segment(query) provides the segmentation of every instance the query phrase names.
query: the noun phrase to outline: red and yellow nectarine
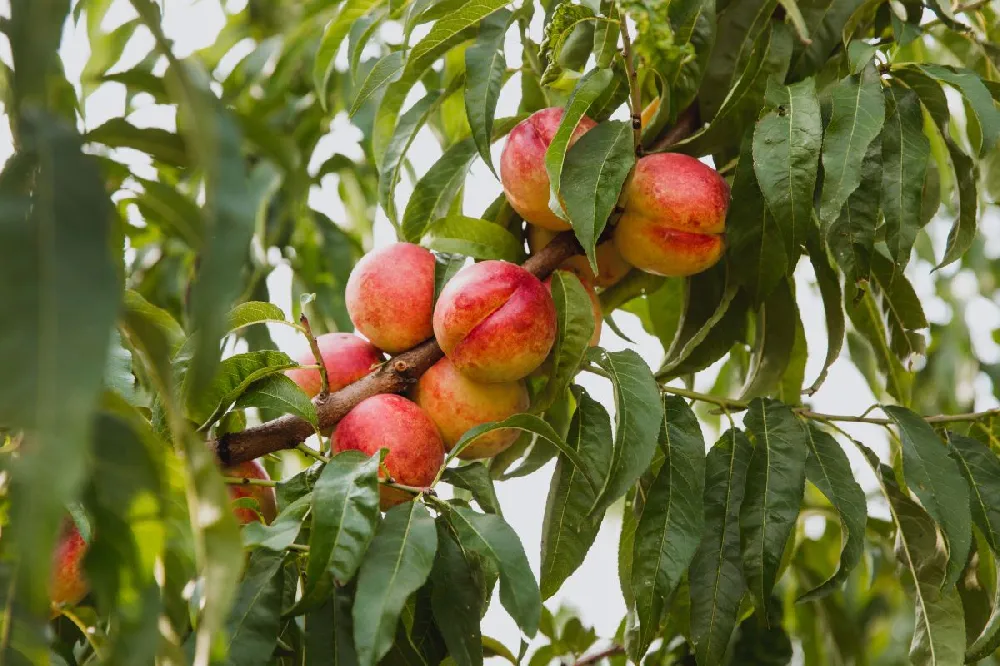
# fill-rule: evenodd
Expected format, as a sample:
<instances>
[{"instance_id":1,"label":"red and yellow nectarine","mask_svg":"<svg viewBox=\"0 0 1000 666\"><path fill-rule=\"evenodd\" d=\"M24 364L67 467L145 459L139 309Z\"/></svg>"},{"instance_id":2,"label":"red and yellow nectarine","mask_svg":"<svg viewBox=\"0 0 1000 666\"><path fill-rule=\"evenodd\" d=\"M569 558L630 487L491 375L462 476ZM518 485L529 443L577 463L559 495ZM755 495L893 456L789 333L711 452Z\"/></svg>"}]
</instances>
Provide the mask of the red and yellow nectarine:
<instances>
[{"instance_id":1,"label":"red and yellow nectarine","mask_svg":"<svg viewBox=\"0 0 1000 666\"><path fill-rule=\"evenodd\" d=\"M557 328L555 309L549 292L537 278L520 266L503 261L489 260L468 266L457 273L442 290L434 311L434 332L439 345L458 370L473 380L484 382L511 382L527 376L544 361L554 342Z\"/></svg>"},{"instance_id":2,"label":"red and yellow nectarine","mask_svg":"<svg viewBox=\"0 0 1000 666\"><path fill-rule=\"evenodd\" d=\"M348 279L345 292L346 305L350 318L359 332L381 350L392 353L404 351L431 337L433 333L431 322L433 308L435 261L433 255L426 249L410 243L397 243L366 254L357 264Z\"/></svg>"},{"instance_id":3,"label":"red and yellow nectarine","mask_svg":"<svg viewBox=\"0 0 1000 666\"><path fill-rule=\"evenodd\" d=\"M413 402L394 394L380 394L366 399L353 408L337 425L333 437L333 451L358 450L370 457L382 448L389 449L384 464L389 473L396 482L402 485L424 487L432 483L444 461L445 448L437 427L427 414ZM384 510L413 498L407 493L399 489L381 486L380 504Z\"/></svg>"},{"instance_id":4,"label":"red and yellow nectarine","mask_svg":"<svg viewBox=\"0 0 1000 666\"><path fill-rule=\"evenodd\" d=\"M368 374L373 368L384 360L383 355L369 342L355 335L347 333L328 333L317 337L316 341L327 372L330 391L336 391ZM321 386L320 372L316 369L307 369L297 368L286 371L286 375L290 378L311 398L319 393ZM316 361L311 349L307 349L293 359L301 365L315 365Z\"/></svg>"},{"instance_id":5,"label":"red and yellow nectarine","mask_svg":"<svg viewBox=\"0 0 1000 666\"><path fill-rule=\"evenodd\" d=\"M231 500L235 501L247 497L253 498L257 504L256 509L247 507L234 507L233 512L238 522L243 525L263 519L265 523L269 524L276 518L277 511L274 487L248 484L228 484L227 488ZM230 477L266 480L270 480L270 476L262 465L254 459L223 470L223 474Z\"/></svg>"},{"instance_id":6,"label":"red and yellow nectarine","mask_svg":"<svg viewBox=\"0 0 1000 666\"><path fill-rule=\"evenodd\" d=\"M412 398L428 415L440 431L445 446L449 451L469 429L484 423L500 421L529 408L529 396L523 381L492 383L475 382L459 372L448 358L444 358L434 365L422 376L412 390ZM493 430L478 438L457 456L463 459L474 459L491 457L507 448L517 439L519 431L510 429Z\"/></svg>"},{"instance_id":7,"label":"red and yellow nectarine","mask_svg":"<svg viewBox=\"0 0 1000 666\"><path fill-rule=\"evenodd\" d=\"M549 207L550 195L550 181L545 165L545 154L559 126L564 112L562 108L553 107L538 111L517 125L509 134L501 156L500 167L500 177L507 200L517 213L529 223L555 231L570 230L569 223L555 215ZM569 143L570 147L585 133L597 124L585 115L580 121L571 136Z\"/></svg>"},{"instance_id":8,"label":"red and yellow nectarine","mask_svg":"<svg viewBox=\"0 0 1000 666\"><path fill-rule=\"evenodd\" d=\"M83 573L83 562L88 545L73 520L67 518L62 525L53 556L50 580L50 599L53 605L74 605L80 602L88 593L88 585Z\"/></svg>"},{"instance_id":9,"label":"red and yellow nectarine","mask_svg":"<svg viewBox=\"0 0 1000 666\"><path fill-rule=\"evenodd\" d=\"M730 199L729 187L718 172L693 157L675 153L661 153L640 158L626 193L625 210L615 229L614 240L616 247L627 262L646 272L667 276L688 276L705 270L719 261L724 250L725 218Z\"/></svg>"}]
</instances>

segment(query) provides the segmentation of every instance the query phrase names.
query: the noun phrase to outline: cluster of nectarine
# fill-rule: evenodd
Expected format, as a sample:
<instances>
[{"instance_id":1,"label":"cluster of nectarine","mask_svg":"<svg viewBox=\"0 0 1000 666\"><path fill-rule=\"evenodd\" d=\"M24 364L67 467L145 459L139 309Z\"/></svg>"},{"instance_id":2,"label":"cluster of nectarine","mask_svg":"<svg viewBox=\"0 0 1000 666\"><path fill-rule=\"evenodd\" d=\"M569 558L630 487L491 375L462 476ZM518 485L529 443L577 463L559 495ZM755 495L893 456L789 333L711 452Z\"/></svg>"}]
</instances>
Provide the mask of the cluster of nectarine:
<instances>
[{"instance_id":1,"label":"cluster of nectarine","mask_svg":"<svg viewBox=\"0 0 1000 666\"><path fill-rule=\"evenodd\" d=\"M640 157L623 199L624 209L610 239L597 246L598 272L596 276L583 256L569 259L565 267L598 287L608 287L622 277L631 266L647 272L667 276L687 276L706 270L721 258L724 248L723 234L730 189L718 172L694 158L678 153L661 153ZM570 229L570 224L550 210L550 182L545 165L545 154L561 122L563 109L551 108L536 112L513 129L502 153L500 171L504 192L513 209L528 222L529 244L540 249L551 237L551 233ZM569 140L570 147L596 124L584 115Z\"/></svg>"}]
</instances>

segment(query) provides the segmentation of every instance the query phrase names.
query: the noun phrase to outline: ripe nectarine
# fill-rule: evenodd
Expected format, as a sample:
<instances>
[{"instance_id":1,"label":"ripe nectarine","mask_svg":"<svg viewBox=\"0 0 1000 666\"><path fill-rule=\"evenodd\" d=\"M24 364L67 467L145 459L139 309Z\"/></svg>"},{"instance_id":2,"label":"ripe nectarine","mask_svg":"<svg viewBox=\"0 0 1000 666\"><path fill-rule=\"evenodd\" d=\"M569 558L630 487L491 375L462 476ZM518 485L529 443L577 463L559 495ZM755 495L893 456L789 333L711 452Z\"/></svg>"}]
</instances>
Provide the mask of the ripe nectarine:
<instances>
[{"instance_id":1,"label":"ripe nectarine","mask_svg":"<svg viewBox=\"0 0 1000 666\"><path fill-rule=\"evenodd\" d=\"M458 370L472 379L481 382L507 382L521 379L529 374L544 361L554 342L557 328L555 310L550 293L536 277L521 267L504 261L490 260L468 266L457 273L442 290L434 311L434 332L439 345Z\"/></svg>"},{"instance_id":2,"label":"ripe nectarine","mask_svg":"<svg viewBox=\"0 0 1000 666\"><path fill-rule=\"evenodd\" d=\"M62 525L53 556L50 580L50 598L53 605L76 605L87 595L88 586L83 574L83 562L88 545L72 519L67 518Z\"/></svg>"},{"instance_id":3,"label":"ripe nectarine","mask_svg":"<svg viewBox=\"0 0 1000 666\"><path fill-rule=\"evenodd\" d=\"M384 360L383 355L369 342L355 335L347 333L328 333L317 337L316 341L327 372L331 392L336 391L367 375L373 368ZM298 368L286 371L286 375L290 378L311 398L319 393L321 386L319 370ZM315 365L316 361L311 349L307 348L294 359L302 365Z\"/></svg>"},{"instance_id":4,"label":"ripe nectarine","mask_svg":"<svg viewBox=\"0 0 1000 666\"><path fill-rule=\"evenodd\" d=\"M227 488L231 500L235 501L245 497L249 497L255 499L258 505L256 509L247 507L236 507L232 510L238 522L243 525L258 521L262 518L269 525L277 515L275 492L273 487L247 484L228 484ZM254 459L223 470L223 474L230 477L266 480L270 480L270 476L262 465Z\"/></svg>"},{"instance_id":5,"label":"ripe nectarine","mask_svg":"<svg viewBox=\"0 0 1000 666\"><path fill-rule=\"evenodd\" d=\"M356 265L347 282L345 296L348 313L357 330L381 350L394 353L406 350L431 337L433 332L431 322L433 306L435 262L433 255L426 249L410 243L397 243L366 254Z\"/></svg>"},{"instance_id":6,"label":"ripe nectarine","mask_svg":"<svg viewBox=\"0 0 1000 666\"><path fill-rule=\"evenodd\" d=\"M526 410L530 406L528 393L523 381L495 383L481 383L470 379L459 372L448 358L444 358L431 367L420 379L412 390L412 397L438 427L446 449L451 450L465 432L474 427L489 422L499 421ZM478 438L462 451L458 457L465 459L489 458L507 448L517 439L519 431L510 429L493 430Z\"/></svg>"},{"instance_id":7,"label":"ripe nectarine","mask_svg":"<svg viewBox=\"0 0 1000 666\"><path fill-rule=\"evenodd\" d=\"M724 250L725 218L730 199L729 187L718 172L692 157L675 153L659 153L640 158L626 194L625 210L615 229L614 242L624 259L635 267L650 273L667 276L688 276L705 270L719 261Z\"/></svg>"},{"instance_id":8,"label":"ripe nectarine","mask_svg":"<svg viewBox=\"0 0 1000 666\"><path fill-rule=\"evenodd\" d=\"M500 177L507 199L516 212L529 223L556 231L571 229L569 223L555 215L549 208L550 194L550 181L545 165L545 154L559 126L564 112L562 108L554 107L538 111L517 125L509 134L501 156ZM570 138L569 145L573 145L581 136L597 124L585 115L579 122Z\"/></svg>"},{"instance_id":9,"label":"ripe nectarine","mask_svg":"<svg viewBox=\"0 0 1000 666\"><path fill-rule=\"evenodd\" d=\"M425 487L432 483L443 463L445 451L439 431L428 415L413 402L394 394L380 394L366 399L352 409L337 425L333 437L333 451L358 450L370 457L382 448L389 449L384 464L389 473L396 482L403 485ZM382 485L380 503L383 510L412 499L407 492Z\"/></svg>"}]
</instances>

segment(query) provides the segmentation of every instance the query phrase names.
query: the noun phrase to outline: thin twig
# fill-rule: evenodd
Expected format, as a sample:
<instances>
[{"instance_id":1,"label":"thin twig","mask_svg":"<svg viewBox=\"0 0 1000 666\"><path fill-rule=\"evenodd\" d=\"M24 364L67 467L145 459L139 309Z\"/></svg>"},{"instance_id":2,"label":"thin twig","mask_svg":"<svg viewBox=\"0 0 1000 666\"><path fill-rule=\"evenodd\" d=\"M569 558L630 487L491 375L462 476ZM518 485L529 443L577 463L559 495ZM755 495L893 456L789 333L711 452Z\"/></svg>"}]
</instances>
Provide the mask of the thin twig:
<instances>
[{"instance_id":1,"label":"thin twig","mask_svg":"<svg viewBox=\"0 0 1000 666\"><path fill-rule=\"evenodd\" d=\"M616 644L606 649L588 656L586 656L575 662L573 666L590 666L598 663L602 660L608 658L623 655L625 651L624 647Z\"/></svg>"},{"instance_id":2,"label":"thin twig","mask_svg":"<svg viewBox=\"0 0 1000 666\"><path fill-rule=\"evenodd\" d=\"M243 485L269 487L277 487L277 482L273 480L242 477L234 477L224 476L223 481L229 485Z\"/></svg>"},{"instance_id":3,"label":"thin twig","mask_svg":"<svg viewBox=\"0 0 1000 666\"><path fill-rule=\"evenodd\" d=\"M307 456L324 463L328 463L330 459L319 452L303 443L299 443L295 448L299 451Z\"/></svg>"},{"instance_id":4,"label":"thin twig","mask_svg":"<svg viewBox=\"0 0 1000 666\"><path fill-rule=\"evenodd\" d=\"M312 331L308 317L304 313L300 313L299 322L308 341L317 364L321 380L321 387L318 395L321 400L325 400L329 394L330 390L327 368L318 345L318 341Z\"/></svg>"},{"instance_id":5,"label":"thin twig","mask_svg":"<svg viewBox=\"0 0 1000 666\"><path fill-rule=\"evenodd\" d=\"M873 417L865 415L872 410L866 410L865 414L857 416L821 413L802 407L797 407L792 410L802 418L820 421L862 423L877 425L891 425L895 422L885 417ZM661 391L670 394L717 405L725 409L744 410L749 407L749 403L735 399L721 397L672 386L661 386ZM995 408L978 412L934 415L921 417L928 423L944 423L973 422L991 416L1000 416L1000 408Z\"/></svg>"},{"instance_id":6,"label":"thin twig","mask_svg":"<svg viewBox=\"0 0 1000 666\"><path fill-rule=\"evenodd\" d=\"M631 121L633 132L633 143L638 157L641 152L641 139L642 129L641 116L642 112L641 101L641 91L638 85L637 77L634 65L630 38L625 17L619 23L623 44L622 55L629 85L630 94L629 101Z\"/></svg>"}]
</instances>

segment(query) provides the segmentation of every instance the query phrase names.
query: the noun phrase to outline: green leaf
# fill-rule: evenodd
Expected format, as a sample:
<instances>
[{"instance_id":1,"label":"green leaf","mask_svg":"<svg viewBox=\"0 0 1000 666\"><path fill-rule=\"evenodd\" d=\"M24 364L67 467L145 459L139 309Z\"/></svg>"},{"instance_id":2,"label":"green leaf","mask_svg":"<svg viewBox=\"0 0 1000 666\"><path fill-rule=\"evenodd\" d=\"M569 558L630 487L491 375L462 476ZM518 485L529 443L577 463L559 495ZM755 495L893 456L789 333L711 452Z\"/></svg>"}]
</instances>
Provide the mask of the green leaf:
<instances>
[{"instance_id":1,"label":"green leaf","mask_svg":"<svg viewBox=\"0 0 1000 666\"><path fill-rule=\"evenodd\" d=\"M632 594L639 623L635 642L626 646L633 660L637 661L645 654L658 632L661 619L670 606L670 599L698 549L704 526L703 500L705 477L705 444L697 418L681 397L663 397L664 418L659 442L665 461L648 489L636 530L631 573Z\"/></svg>"},{"instance_id":2,"label":"green leaf","mask_svg":"<svg viewBox=\"0 0 1000 666\"><path fill-rule=\"evenodd\" d=\"M785 11L787 17L791 22L795 28L801 42L807 45L811 43L809 31L804 18L796 0L778 0Z\"/></svg>"},{"instance_id":3,"label":"green leaf","mask_svg":"<svg viewBox=\"0 0 1000 666\"><path fill-rule=\"evenodd\" d=\"M728 210L726 227L728 271L735 284L743 287L755 305L761 305L788 272L788 253L784 237L775 217L766 204L755 174L750 141L744 141L732 186L731 200L739 203Z\"/></svg>"},{"instance_id":4,"label":"green leaf","mask_svg":"<svg viewBox=\"0 0 1000 666\"><path fill-rule=\"evenodd\" d=\"M577 276L567 271L557 270L551 275L550 288L557 314L557 336L550 356L552 364L547 383L542 392L533 402L533 412L543 413L563 394L579 370L594 333L595 325L592 302L585 288Z\"/></svg>"},{"instance_id":5,"label":"green leaf","mask_svg":"<svg viewBox=\"0 0 1000 666\"><path fill-rule=\"evenodd\" d=\"M801 316L797 316L794 321L794 339L790 355L790 360L785 372L779 383L775 396L781 401L789 405L801 405L805 377L805 371L809 353L805 330Z\"/></svg>"},{"instance_id":6,"label":"green leaf","mask_svg":"<svg viewBox=\"0 0 1000 666\"><path fill-rule=\"evenodd\" d=\"M308 563L306 567L306 583L299 606L304 607L314 603L318 604L328 595L333 585L343 586L351 580L361 565L370 542L375 532L379 514L379 486L378 481L379 455L368 457L356 451L346 451L334 456L324 467L313 488Z\"/></svg>"},{"instance_id":7,"label":"green leaf","mask_svg":"<svg viewBox=\"0 0 1000 666\"><path fill-rule=\"evenodd\" d=\"M841 286L839 277L831 262L829 255L819 238L818 229L814 224L807 238L807 248L823 302L827 334L827 350L822 369L814 382L806 392L813 395L825 381L829 369L839 356L844 342L846 327Z\"/></svg>"},{"instance_id":8,"label":"green leaf","mask_svg":"<svg viewBox=\"0 0 1000 666\"><path fill-rule=\"evenodd\" d=\"M557 463L550 487L542 526L540 584L542 599L551 598L568 578L583 562L598 533L604 512L592 517L590 510L597 498L597 493L590 485L579 469L561 457ZM610 417L604 407L582 390L577 395L577 407L572 419L567 440L596 478L605 474L610 465L611 449L607 444L612 438Z\"/></svg>"},{"instance_id":9,"label":"green leaf","mask_svg":"<svg viewBox=\"0 0 1000 666\"><path fill-rule=\"evenodd\" d=\"M859 443L855 442L872 467L888 502L893 521L898 527L896 538L896 556L912 577L912 594L915 604L915 626L909 654L912 664L939 666L964 663L966 639L962 605L957 590L952 586L942 587L946 574L945 554L937 547L938 535L933 520L922 508L905 494L894 481L892 469L880 463L874 453Z\"/></svg>"},{"instance_id":10,"label":"green leaf","mask_svg":"<svg viewBox=\"0 0 1000 666\"><path fill-rule=\"evenodd\" d=\"M768 608L787 540L795 527L804 490L806 458L809 452L806 431L790 408L774 400L757 398L751 403L744 422L756 443L747 473L746 489L740 515L741 548L743 556L743 570L757 609Z\"/></svg>"},{"instance_id":11,"label":"green leaf","mask_svg":"<svg viewBox=\"0 0 1000 666\"><path fill-rule=\"evenodd\" d=\"M753 59L752 52L760 35L769 27L769 20L777 4L777 0L750 0L731 4L720 13L717 20L717 36L706 67L699 97L703 118L710 120L718 115L730 91L737 87L747 68L748 62Z\"/></svg>"},{"instance_id":12,"label":"green leaf","mask_svg":"<svg viewBox=\"0 0 1000 666\"><path fill-rule=\"evenodd\" d=\"M879 134L884 122L885 107L880 83L864 74L845 77L831 89L832 105L831 115L825 129L822 153L824 176L819 205L820 220L825 224L831 224L837 219L849 197L862 181L862 165L869 145Z\"/></svg>"},{"instance_id":13,"label":"green leaf","mask_svg":"<svg viewBox=\"0 0 1000 666\"><path fill-rule=\"evenodd\" d=\"M204 227L201 211L193 201L170 184L139 178L135 179L142 187L143 192L133 200L145 219L160 222L167 234L181 239L192 248L200 247L204 241Z\"/></svg>"},{"instance_id":14,"label":"green leaf","mask_svg":"<svg viewBox=\"0 0 1000 666\"><path fill-rule=\"evenodd\" d=\"M372 36L383 24L388 12L386 7L378 7L377 9L366 14L352 23L348 36L348 49L349 71L352 79L357 80L362 55Z\"/></svg>"},{"instance_id":15,"label":"green leaf","mask_svg":"<svg viewBox=\"0 0 1000 666\"><path fill-rule=\"evenodd\" d=\"M502 421L484 424L470 429L464 434L449 453L445 463L450 462L465 448L480 436L499 429L510 428L537 435L553 445L569 459L573 465L582 470L589 483L595 487L599 485L600 479L592 476L580 457L546 421L532 414L523 413L514 415Z\"/></svg>"},{"instance_id":16,"label":"green leaf","mask_svg":"<svg viewBox=\"0 0 1000 666\"><path fill-rule=\"evenodd\" d=\"M250 548L260 547L276 552L283 551L296 540L301 529L303 520L311 508L311 494L306 494L293 502L282 510L269 526L259 522L250 523L243 528L242 536L244 546Z\"/></svg>"},{"instance_id":17,"label":"green leaf","mask_svg":"<svg viewBox=\"0 0 1000 666\"><path fill-rule=\"evenodd\" d=\"M353 607L354 639L360 666L374 666L391 648L400 614L408 597L423 585L431 571L437 546L437 535L433 521L423 504L407 502L389 510L379 526L358 574L356 595Z\"/></svg>"},{"instance_id":18,"label":"green leaf","mask_svg":"<svg viewBox=\"0 0 1000 666\"><path fill-rule=\"evenodd\" d=\"M867 147L861 167L861 179L856 189L851 193L835 221L827 227L827 241L831 251L848 278L855 281L868 279L870 271L876 232L880 217L882 178L882 150L880 137L876 137Z\"/></svg>"},{"instance_id":19,"label":"green leaf","mask_svg":"<svg viewBox=\"0 0 1000 666\"><path fill-rule=\"evenodd\" d=\"M811 218L813 199L823 135L821 115L813 78L788 86L782 86L773 79L769 80L765 98L767 109L758 122L753 137L753 164L759 186L771 214L785 239L787 256L797 257L803 244Z\"/></svg>"},{"instance_id":20,"label":"green leaf","mask_svg":"<svg viewBox=\"0 0 1000 666\"><path fill-rule=\"evenodd\" d=\"M953 584L962 573L971 545L971 518L969 496L969 489L955 461L948 453L948 449L931 427L923 419L903 407L888 406L883 409L898 427L902 444L903 470L907 485L917 496L926 512L939 524L948 544L947 584Z\"/></svg>"},{"instance_id":21,"label":"green leaf","mask_svg":"<svg viewBox=\"0 0 1000 666\"><path fill-rule=\"evenodd\" d=\"M330 598L320 607L305 615L303 644L305 655L304 666L356 666L358 662L353 643L353 620L351 616L351 599L347 590L334 588Z\"/></svg>"},{"instance_id":22,"label":"green leaf","mask_svg":"<svg viewBox=\"0 0 1000 666\"><path fill-rule=\"evenodd\" d=\"M930 144L923 131L923 116L918 95L893 81L885 90L887 106L887 114L882 133L882 206L886 229L886 240L892 260L902 269L908 263L913 245L920 227L923 185L930 155Z\"/></svg>"},{"instance_id":23,"label":"green leaf","mask_svg":"<svg viewBox=\"0 0 1000 666\"><path fill-rule=\"evenodd\" d=\"M435 254L435 279L434 302L436 303L441 291L447 283L466 263L467 257L461 255L445 254Z\"/></svg>"},{"instance_id":24,"label":"green leaf","mask_svg":"<svg viewBox=\"0 0 1000 666\"><path fill-rule=\"evenodd\" d=\"M575 234L583 247L592 267L596 271L596 245L615 206L622 188L636 160L633 144L632 130L629 124L621 121L606 121L585 134L569 149L563 171L565 178L562 190L564 204Z\"/></svg>"},{"instance_id":25,"label":"green leaf","mask_svg":"<svg viewBox=\"0 0 1000 666\"><path fill-rule=\"evenodd\" d=\"M496 174L491 155L492 127L506 68L504 53L504 38L515 14L507 10L500 10L483 20L475 44L465 51L466 83L464 94L466 113L475 143L481 157L492 172Z\"/></svg>"},{"instance_id":26,"label":"green leaf","mask_svg":"<svg viewBox=\"0 0 1000 666\"><path fill-rule=\"evenodd\" d=\"M704 506L705 522L700 545L691 565L689 576L691 603L691 635L698 665L721 664L737 619L737 614L746 589L740 558L740 528L739 521L748 467L753 451L751 443L741 430L731 429L725 433L707 454L704 488Z\"/></svg>"},{"instance_id":27,"label":"green leaf","mask_svg":"<svg viewBox=\"0 0 1000 666\"><path fill-rule=\"evenodd\" d=\"M226 625L227 633L228 658L231 663L249 666L263 666L269 662L278 640L284 582L282 567L285 553L257 550L250 555L248 568L239 588Z\"/></svg>"},{"instance_id":28,"label":"green leaf","mask_svg":"<svg viewBox=\"0 0 1000 666\"><path fill-rule=\"evenodd\" d=\"M315 405L296 383L284 374L271 374L250 384L239 396L234 403L234 408L239 409L254 407L270 410L285 414L293 414L311 423L314 427L318 428L318 418Z\"/></svg>"},{"instance_id":29,"label":"green leaf","mask_svg":"<svg viewBox=\"0 0 1000 666\"><path fill-rule=\"evenodd\" d=\"M285 353L266 350L255 352L248 352L231 356L220 363L218 372L210 387L202 396L188 395L187 409L190 419L197 422L201 429L209 425L219 418L254 382L297 365Z\"/></svg>"},{"instance_id":30,"label":"green leaf","mask_svg":"<svg viewBox=\"0 0 1000 666\"><path fill-rule=\"evenodd\" d=\"M864 551L867 506L864 492L854 479L848 458L835 439L810 422L806 427L809 456L806 461L806 478L823 493L837 511L841 525L841 551L840 562L836 572L823 583L802 595L798 601L809 601L828 595L843 583L860 561Z\"/></svg>"},{"instance_id":31,"label":"green leaf","mask_svg":"<svg viewBox=\"0 0 1000 666\"><path fill-rule=\"evenodd\" d=\"M871 290L860 291L856 285L847 282L844 301L849 316L854 327L871 346L878 368L886 377L885 390L898 401L905 404L908 400L913 377L907 372L889 346L887 340L887 333L881 312ZM873 392L879 393L879 388L873 387Z\"/></svg>"},{"instance_id":32,"label":"green leaf","mask_svg":"<svg viewBox=\"0 0 1000 666\"><path fill-rule=\"evenodd\" d=\"M271 303L256 301L250 301L235 306L229 313L228 325L230 332L258 323L280 323L294 326L286 318L281 309Z\"/></svg>"},{"instance_id":33,"label":"green leaf","mask_svg":"<svg viewBox=\"0 0 1000 666\"><path fill-rule=\"evenodd\" d=\"M341 8L336 17L326 26L317 51L312 71L313 84L323 109L327 109L330 92L331 80L335 71L335 62L342 42L349 32L353 24L364 16L371 10L381 4L385 0L347 0Z\"/></svg>"},{"instance_id":34,"label":"green leaf","mask_svg":"<svg viewBox=\"0 0 1000 666\"><path fill-rule=\"evenodd\" d=\"M121 282L112 258L114 210L99 176L97 160L81 153L79 135L61 120L37 108L29 116L20 118L21 151L9 160L0 179L0 274L5 286L0 306L4 323L0 336L0 364L12 379L0 387L0 420L9 432L25 432L23 455L9 463L10 522L5 541L16 543L19 553L50 553L64 504L75 498L87 473L90 423L101 391L111 332L121 296ZM46 557L19 557L15 576L21 597L40 619L48 616L46 590L50 565ZM28 176L34 189L28 197ZM36 64L24 63L28 71Z\"/></svg>"},{"instance_id":35,"label":"green leaf","mask_svg":"<svg viewBox=\"0 0 1000 666\"><path fill-rule=\"evenodd\" d=\"M563 211L561 178L571 139L580 121L612 80L614 75L612 70L597 69L587 73L578 81L566 105L558 127L545 153L545 166L550 182L550 208L557 216L565 218L567 214Z\"/></svg>"},{"instance_id":36,"label":"green leaf","mask_svg":"<svg viewBox=\"0 0 1000 666\"><path fill-rule=\"evenodd\" d=\"M402 239L411 242L418 242L427 229L431 221L447 217L454 199L458 195L472 161L477 153L475 144L471 138L467 138L448 148L416 184L407 205L401 224Z\"/></svg>"},{"instance_id":37,"label":"green leaf","mask_svg":"<svg viewBox=\"0 0 1000 666\"><path fill-rule=\"evenodd\" d=\"M845 38L843 35L845 26L858 9L864 4L865 0L798 0L798 6L801 11L805 24L809 29L810 42L798 45L791 63L790 74L795 79L800 79L817 72L828 62L832 53Z\"/></svg>"},{"instance_id":38,"label":"green leaf","mask_svg":"<svg viewBox=\"0 0 1000 666\"><path fill-rule=\"evenodd\" d=\"M673 34L674 43L688 51L678 62L670 62L664 74L665 84L669 91L669 111L668 120L675 118L692 102L696 94L715 44L717 25L715 1L707 0L678 0L667 4L667 15Z\"/></svg>"},{"instance_id":39,"label":"green leaf","mask_svg":"<svg viewBox=\"0 0 1000 666\"><path fill-rule=\"evenodd\" d=\"M463 255L477 259L497 259L519 264L523 254L523 243L504 227L491 221L459 215L453 215L432 222L427 228L421 241L423 245L438 252Z\"/></svg>"},{"instance_id":40,"label":"green leaf","mask_svg":"<svg viewBox=\"0 0 1000 666\"><path fill-rule=\"evenodd\" d=\"M979 125L982 136L982 141L979 147L979 157L983 157L995 147L1000 135L1000 110L996 106L992 97L979 75L969 69L959 69L933 64L924 64L919 67L924 73L959 90L970 106Z\"/></svg>"},{"instance_id":41,"label":"green leaf","mask_svg":"<svg viewBox=\"0 0 1000 666\"><path fill-rule=\"evenodd\" d=\"M523 632L531 638L536 634L541 613L541 601L538 587L517 534L501 517L491 514L482 514L460 506L453 506L446 516L453 528L463 549L493 563L500 574L500 601Z\"/></svg>"},{"instance_id":42,"label":"green leaf","mask_svg":"<svg viewBox=\"0 0 1000 666\"><path fill-rule=\"evenodd\" d=\"M604 511L620 498L645 470L653 458L662 419L662 409L658 386L648 366L637 353L629 349L618 352L609 352L595 347L588 354L587 358L606 372L614 388L615 408L615 432L614 447L606 481L591 511L595 515Z\"/></svg>"},{"instance_id":43,"label":"green leaf","mask_svg":"<svg viewBox=\"0 0 1000 666\"><path fill-rule=\"evenodd\" d=\"M994 553L1000 552L1000 460L989 447L974 439L955 434L949 433L949 454L958 464L959 468L969 485L972 518L975 524L983 534Z\"/></svg>"},{"instance_id":44,"label":"green leaf","mask_svg":"<svg viewBox=\"0 0 1000 666\"><path fill-rule=\"evenodd\" d=\"M368 73L361 87L356 94L349 111L351 117L355 116L364 104L386 86L395 81L401 76L405 65L406 51L399 50L382 57L372 68Z\"/></svg>"},{"instance_id":45,"label":"green leaf","mask_svg":"<svg viewBox=\"0 0 1000 666\"><path fill-rule=\"evenodd\" d=\"M939 269L957 260L971 247L976 236L978 223L977 212L978 203L977 186L979 175L978 165L946 134L944 137L954 170L958 188L959 206L959 214L948 236L945 255L935 269Z\"/></svg>"},{"instance_id":46,"label":"green leaf","mask_svg":"<svg viewBox=\"0 0 1000 666\"><path fill-rule=\"evenodd\" d=\"M872 265L872 275L878 285L881 303L886 313L886 322L889 334L889 346L901 361L906 362L914 356L924 353L925 343L921 334L916 331L929 327L919 298L905 275L896 271L900 268L880 253L874 253Z\"/></svg>"},{"instance_id":47,"label":"green leaf","mask_svg":"<svg viewBox=\"0 0 1000 666\"><path fill-rule=\"evenodd\" d=\"M593 45L593 53L597 68L606 68L611 67L618 52L618 46L620 31L620 16L616 3L607 3L607 8L602 10L610 20L595 21Z\"/></svg>"},{"instance_id":48,"label":"green leaf","mask_svg":"<svg viewBox=\"0 0 1000 666\"><path fill-rule=\"evenodd\" d=\"M728 318L731 308L739 299L739 287L735 284L728 284L726 276L719 270L711 270L691 277L686 282L685 309L682 315L681 326L665 356L664 362L657 374L658 380L678 375L677 368L689 360L715 329L726 327L731 323ZM729 351L730 343L724 351Z\"/></svg>"},{"instance_id":49,"label":"green leaf","mask_svg":"<svg viewBox=\"0 0 1000 666\"><path fill-rule=\"evenodd\" d=\"M458 666L482 666L484 654L480 625L483 602L480 593L480 585L461 547L448 532L444 524L438 521L438 549L430 577L431 583L431 606L435 622L441 633L450 656Z\"/></svg>"},{"instance_id":50,"label":"green leaf","mask_svg":"<svg viewBox=\"0 0 1000 666\"><path fill-rule=\"evenodd\" d=\"M162 129L153 127L145 128L138 128L123 118L112 118L89 132L84 137L86 141L100 143L111 148L128 148L144 152L154 159L167 165L182 168L188 166L190 162L183 140L178 134Z\"/></svg>"},{"instance_id":51,"label":"green leaf","mask_svg":"<svg viewBox=\"0 0 1000 666\"><path fill-rule=\"evenodd\" d=\"M539 48L539 57L546 65L541 78L542 85L551 84L557 80L561 72L561 68L558 63L564 46L577 28L588 22L596 19L594 11L585 5L579 5L566 2L561 2L556 5L549 21L545 26L544 38Z\"/></svg>"},{"instance_id":52,"label":"green leaf","mask_svg":"<svg viewBox=\"0 0 1000 666\"><path fill-rule=\"evenodd\" d=\"M779 386L791 361L796 335L796 330L800 317L795 299L789 280L782 280L759 309L756 321L754 347L746 382L740 400L748 400L773 393Z\"/></svg>"},{"instance_id":53,"label":"green leaf","mask_svg":"<svg viewBox=\"0 0 1000 666\"><path fill-rule=\"evenodd\" d=\"M441 480L454 486L469 491L482 510L488 513L502 515L501 509L489 471L488 465L482 462L474 462L460 466L446 468L442 474Z\"/></svg>"}]
</instances>

